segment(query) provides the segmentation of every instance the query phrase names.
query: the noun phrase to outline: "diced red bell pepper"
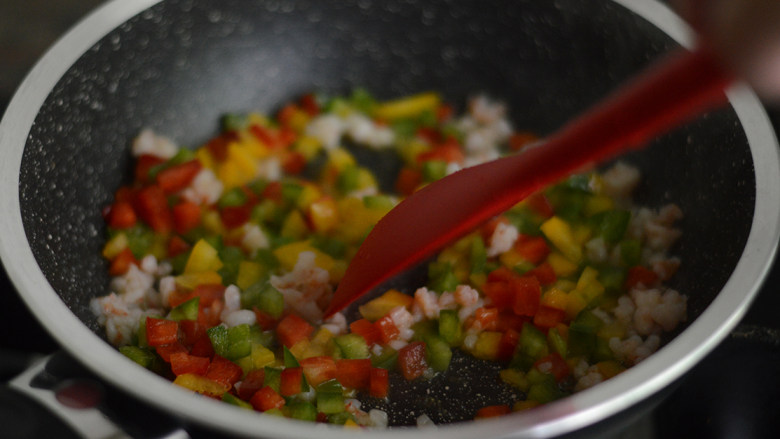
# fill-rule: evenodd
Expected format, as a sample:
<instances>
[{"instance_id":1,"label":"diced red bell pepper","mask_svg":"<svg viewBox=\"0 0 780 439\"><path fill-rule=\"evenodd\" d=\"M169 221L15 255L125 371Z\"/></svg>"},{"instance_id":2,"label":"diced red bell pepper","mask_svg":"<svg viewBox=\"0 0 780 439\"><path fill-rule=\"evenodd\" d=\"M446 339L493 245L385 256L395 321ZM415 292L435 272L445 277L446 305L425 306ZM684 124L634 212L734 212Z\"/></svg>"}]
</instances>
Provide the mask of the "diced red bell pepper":
<instances>
[{"instance_id":1,"label":"diced red bell pepper","mask_svg":"<svg viewBox=\"0 0 780 439\"><path fill-rule=\"evenodd\" d=\"M251 216L251 207L247 204L239 206L229 206L223 207L220 211L220 217L224 225L229 229L238 227L248 222Z\"/></svg>"},{"instance_id":2,"label":"diced red bell pepper","mask_svg":"<svg viewBox=\"0 0 780 439\"><path fill-rule=\"evenodd\" d=\"M250 133L263 143L267 148L275 149L281 147L281 143L279 141L277 133L272 129L255 124L251 124L249 128Z\"/></svg>"},{"instance_id":3,"label":"diced red bell pepper","mask_svg":"<svg viewBox=\"0 0 780 439\"><path fill-rule=\"evenodd\" d=\"M255 410L260 411L264 411L281 408L285 405L285 399L281 396L272 388L267 385L256 392L249 401Z\"/></svg>"},{"instance_id":4,"label":"diced red bell pepper","mask_svg":"<svg viewBox=\"0 0 780 439\"><path fill-rule=\"evenodd\" d=\"M199 225L201 220L201 209L199 205L190 201L181 201L181 202L172 207L173 224L177 233L181 234L185 234Z\"/></svg>"},{"instance_id":5,"label":"diced red bell pepper","mask_svg":"<svg viewBox=\"0 0 780 439\"><path fill-rule=\"evenodd\" d=\"M511 360L513 356L517 346L519 339L519 332L513 329L509 329L503 333L502 337L499 342L497 357L498 361L507 361Z\"/></svg>"},{"instance_id":6,"label":"diced red bell pepper","mask_svg":"<svg viewBox=\"0 0 780 439\"><path fill-rule=\"evenodd\" d=\"M337 374L337 365L335 360L329 356L317 356L300 360L299 362L308 383L313 386L316 386L323 382L336 378Z\"/></svg>"},{"instance_id":7,"label":"diced red bell pepper","mask_svg":"<svg viewBox=\"0 0 780 439\"><path fill-rule=\"evenodd\" d=\"M379 336L383 344L386 344L398 337L400 335L400 331L392 319L389 315L385 315L374 323L375 326L379 334Z\"/></svg>"},{"instance_id":8,"label":"diced red bell pepper","mask_svg":"<svg viewBox=\"0 0 780 439\"><path fill-rule=\"evenodd\" d=\"M434 146L431 150L421 153L417 157L417 162L422 163L426 161L434 160L443 161L449 163L457 163L462 164L464 161L464 155L460 147L455 139L451 139L444 143Z\"/></svg>"},{"instance_id":9,"label":"diced red bell pepper","mask_svg":"<svg viewBox=\"0 0 780 439\"><path fill-rule=\"evenodd\" d=\"M187 252L192 247L188 243L178 236L173 235L168 242L167 251L169 257L174 257L180 254Z\"/></svg>"},{"instance_id":10,"label":"diced red bell pepper","mask_svg":"<svg viewBox=\"0 0 780 439\"><path fill-rule=\"evenodd\" d=\"M375 325L366 319L360 319L353 322L349 325L351 332L360 335L365 339L367 344L371 346L381 340L381 336L379 331Z\"/></svg>"},{"instance_id":11,"label":"diced red bell pepper","mask_svg":"<svg viewBox=\"0 0 780 439\"><path fill-rule=\"evenodd\" d=\"M299 394L303 391L303 371L302 367L288 367L281 371L280 386L280 394L283 396L291 396Z\"/></svg>"},{"instance_id":12,"label":"diced red bell pepper","mask_svg":"<svg viewBox=\"0 0 780 439\"><path fill-rule=\"evenodd\" d=\"M299 109L297 105L293 103L289 103L284 106L281 109L277 114L276 117L277 120L281 126L289 127L292 119Z\"/></svg>"},{"instance_id":13,"label":"diced red bell pepper","mask_svg":"<svg viewBox=\"0 0 780 439\"><path fill-rule=\"evenodd\" d=\"M565 359L563 359L561 355L556 352L541 358L534 363L534 367L541 372L550 374L555 378L557 382L561 382L564 379L569 376L570 372L569 366Z\"/></svg>"},{"instance_id":14,"label":"diced red bell pepper","mask_svg":"<svg viewBox=\"0 0 780 439\"><path fill-rule=\"evenodd\" d=\"M481 307L476 309L474 315L475 319L479 324L481 329L491 331L495 330L497 326L499 314L498 308L492 307Z\"/></svg>"},{"instance_id":15,"label":"diced red bell pepper","mask_svg":"<svg viewBox=\"0 0 780 439\"><path fill-rule=\"evenodd\" d=\"M198 296L200 307L210 307L214 302L223 298L226 287L220 284L200 284L192 290L188 292L176 292L170 295L169 300L169 306L173 307L177 306Z\"/></svg>"},{"instance_id":16,"label":"diced red bell pepper","mask_svg":"<svg viewBox=\"0 0 780 439\"><path fill-rule=\"evenodd\" d=\"M401 194L405 196L411 195L420 185L423 181L423 176L421 171L410 167L405 167L400 170L395 183L395 189Z\"/></svg>"},{"instance_id":17,"label":"diced red bell pepper","mask_svg":"<svg viewBox=\"0 0 780 439\"><path fill-rule=\"evenodd\" d=\"M115 202L130 202L130 203L134 202L138 190L129 186L122 186L115 192L114 199Z\"/></svg>"},{"instance_id":18,"label":"diced red bell pepper","mask_svg":"<svg viewBox=\"0 0 780 439\"><path fill-rule=\"evenodd\" d=\"M150 346L158 346L170 344L178 342L179 325L176 321L147 317L145 324L146 326L146 330L147 344Z\"/></svg>"},{"instance_id":19,"label":"diced red bell pepper","mask_svg":"<svg viewBox=\"0 0 780 439\"><path fill-rule=\"evenodd\" d=\"M302 96L300 100L300 108L310 116L315 116L320 113L320 107L317 101L315 96L312 94L307 94Z\"/></svg>"},{"instance_id":20,"label":"diced red bell pepper","mask_svg":"<svg viewBox=\"0 0 780 439\"><path fill-rule=\"evenodd\" d=\"M387 369L377 368L371 368L370 373L369 393L372 397L383 398L387 397L389 388L389 374Z\"/></svg>"},{"instance_id":21,"label":"diced red bell pepper","mask_svg":"<svg viewBox=\"0 0 780 439\"><path fill-rule=\"evenodd\" d=\"M124 275L129 269L131 264L139 265L139 263L129 248L125 248L117 254L111 262L109 268L109 274L112 276L117 276Z\"/></svg>"},{"instance_id":22,"label":"diced red bell pepper","mask_svg":"<svg viewBox=\"0 0 780 439\"><path fill-rule=\"evenodd\" d=\"M201 301L198 312L198 322L208 328L221 324L221 314L224 308L224 300L220 299L218 300L214 300L211 304L207 306Z\"/></svg>"},{"instance_id":23,"label":"diced red bell pepper","mask_svg":"<svg viewBox=\"0 0 780 439\"><path fill-rule=\"evenodd\" d=\"M478 410L475 416L475 419L480 419L493 417L497 417L505 415L511 412L510 406L506 405L494 405L484 407Z\"/></svg>"},{"instance_id":24,"label":"diced red bell pepper","mask_svg":"<svg viewBox=\"0 0 780 439\"><path fill-rule=\"evenodd\" d=\"M515 251L525 260L535 265L539 264L546 259L550 252L549 246L543 237L537 237L521 234L518 238L514 245Z\"/></svg>"},{"instance_id":25,"label":"diced red bell pepper","mask_svg":"<svg viewBox=\"0 0 780 439\"><path fill-rule=\"evenodd\" d=\"M267 184L263 189L261 194L262 198L271 200L277 203L281 203L283 201L282 188L281 182L277 181L272 181Z\"/></svg>"},{"instance_id":26,"label":"diced red bell pepper","mask_svg":"<svg viewBox=\"0 0 780 439\"><path fill-rule=\"evenodd\" d=\"M371 359L342 359L336 361L336 379L345 387L361 390L368 389L370 384L370 373L372 368Z\"/></svg>"},{"instance_id":27,"label":"diced red bell pepper","mask_svg":"<svg viewBox=\"0 0 780 439\"><path fill-rule=\"evenodd\" d=\"M566 311L544 305L540 305L536 314L533 320L534 325L543 330L547 330L557 326L558 324L562 323L566 315Z\"/></svg>"},{"instance_id":28,"label":"diced red bell pepper","mask_svg":"<svg viewBox=\"0 0 780 439\"><path fill-rule=\"evenodd\" d=\"M442 104L437 107L436 113L436 118L440 123L446 121L450 119L454 113L454 108L450 105L446 104Z\"/></svg>"},{"instance_id":29,"label":"diced red bell pepper","mask_svg":"<svg viewBox=\"0 0 780 439\"><path fill-rule=\"evenodd\" d=\"M243 377L243 371L240 366L220 356L215 355L212 360L207 372L205 376L213 381L221 383L230 388Z\"/></svg>"},{"instance_id":30,"label":"diced red bell pepper","mask_svg":"<svg viewBox=\"0 0 780 439\"><path fill-rule=\"evenodd\" d=\"M526 316L518 316L510 309L499 311L498 319L495 327L495 331L504 332L510 329L520 332L524 324L530 321L530 318Z\"/></svg>"},{"instance_id":31,"label":"diced red bell pepper","mask_svg":"<svg viewBox=\"0 0 780 439\"><path fill-rule=\"evenodd\" d=\"M135 207L136 212L155 232L163 234L170 232L173 227L173 219L165 193L159 186L148 186L140 190L136 196Z\"/></svg>"},{"instance_id":32,"label":"diced red bell pepper","mask_svg":"<svg viewBox=\"0 0 780 439\"><path fill-rule=\"evenodd\" d=\"M204 376L208 370L210 362L209 358L194 356L184 352L177 352L170 355L171 370L176 376L188 373Z\"/></svg>"},{"instance_id":33,"label":"diced red bell pepper","mask_svg":"<svg viewBox=\"0 0 780 439\"><path fill-rule=\"evenodd\" d=\"M179 324L182 344L189 347L193 346L199 339L206 335L206 328L195 320L179 320Z\"/></svg>"},{"instance_id":34,"label":"diced red bell pepper","mask_svg":"<svg viewBox=\"0 0 780 439\"><path fill-rule=\"evenodd\" d=\"M126 201L117 201L111 205L107 218L107 223L109 227L117 229L122 229L134 226L137 220L136 214L130 202Z\"/></svg>"},{"instance_id":35,"label":"diced red bell pepper","mask_svg":"<svg viewBox=\"0 0 780 439\"><path fill-rule=\"evenodd\" d=\"M190 350L190 354L194 355L199 356L210 358L214 355L214 352L211 340L206 334L197 339L192 345Z\"/></svg>"},{"instance_id":36,"label":"diced red bell pepper","mask_svg":"<svg viewBox=\"0 0 780 439\"><path fill-rule=\"evenodd\" d=\"M521 316L534 316L539 308L541 297L541 285L535 276L523 276L515 281L516 291L515 302L513 308L514 313Z\"/></svg>"},{"instance_id":37,"label":"diced red bell pepper","mask_svg":"<svg viewBox=\"0 0 780 439\"><path fill-rule=\"evenodd\" d=\"M163 158L148 154L142 154L137 158L135 167L135 171L134 175L136 181L142 183L146 183L150 182L149 176L149 172L152 167L156 166L165 162Z\"/></svg>"},{"instance_id":38,"label":"diced red bell pepper","mask_svg":"<svg viewBox=\"0 0 780 439\"><path fill-rule=\"evenodd\" d=\"M167 168L160 171L157 175L156 181L162 190L167 194L175 193L187 187L199 172L202 168L201 162L197 158L192 160L176 165Z\"/></svg>"},{"instance_id":39,"label":"diced red bell pepper","mask_svg":"<svg viewBox=\"0 0 780 439\"><path fill-rule=\"evenodd\" d=\"M526 199L526 202L531 209L545 218L551 218L554 214L554 209L552 205L546 195L542 192L538 192L533 194Z\"/></svg>"},{"instance_id":40,"label":"diced red bell pepper","mask_svg":"<svg viewBox=\"0 0 780 439\"><path fill-rule=\"evenodd\" d=\"M237 137L234 132L228 132L211 139L207 144L206 147L212 158L218 162L222 162L226 160L228 152L228 144Z\"/></svg>"},{"instance_id":41,"label":"diced red bell pepper","mask_svg":"<svg viewBox=\"0 0 780 439\"><path fill-rule=\"evenodd\" d=\"M553 284L557 281L557 277L553 268L552 265L547 262L543 262L533 269L526 273L527 276L535 276L540 283L545 286Z\"/></svg>"},{"instance_id":42,"label":"diced red bell pepper","mask_svg":"<svg viewBox=\"0 0 780 439\"><path fill-rule=\"evenodd\" d=\"M164 361L169 362L172 355L179 353L187 353L187 349L184 345L177 341L172 343L156 346L155 349L157 353Z\"/></svg>"},{"instance_id":43,"label":"diced red bell pepper","mask_svg":"<svg viewBox=\"0 0 780 439\"><path fill-rule=\"evenodd\" d=\"M294 314L287 314L279 323L276 330L277 332L277 337L282 344L289 348L293 346L298 342L305 339L308 339L314 330L314 328L305 320Z\"/></svg>"},{"instance_id":44,"label":"diced red bell pepper","mask_svg":"<svg viewBox=\"0 0 780 439\"><path fill-rule=\"evenodd\" d=\"M624 285L625 289L631 289L641 284L645 287L652 287L658 280L658 276L654 271L642 266L636 266L629 268Z\"/></svg>"},{"instance_id":45,"label":"diced red bell pepper","mask_svg":"<svg viewBox=\"0 0 780 439\"><path fill-rule=\"evenodd\" d=\"M501 281L490 281L490 278L483 286L483 292L490 299L493 306L503 309L512 307L514 300L514 291L509 282Z\"/></svg>"},{"instance_id":46,"label":"diced red bell pepper","mask_svg":"<svg viewBox=\"0 0 780 439\"><path fill-rule=\"evenodd\" d=\"M404 378L410 381L421 376L428 368L426 357L426 346L424 342L419 341L408 344L398 351L398 364Z\"/></svg>"},{"instance_id":47,"label":"diced red bell pepper","mask_svg":"<svg viewBox=\"0 0 780 439\"><path fill-rule=\"evenodd\" d=\"M237 396L241 399L247 401L251 400L255 393L263 387L265 378L265 372L263 368L249 371L244 378L240 381L240 385L236 385Z\"/></svg>"},{"instance_id":48,"label":"diced red bell pepper","mask_svg":"<svg viewBox=\"0 0 780 439\"><path fill-rule=\"evenodd\" d=\"M305 169L307 162L305 156L299 152L295 151L288 151L282 158L282 168L287 174L292 175L299 174Z\"/></svg>"},{"instance_id":49,"label":"diced red bell pepper","mask_svg":"<svg viewBox=\"0 0 780 439\"><path fill-rule=\"evenodd\" d=\"M277 325L278 319L274 317L266 312L255 307L252 308L255 314L258 325L264 330L269 330L274 329Z\"/></svg>"}]
</instances>

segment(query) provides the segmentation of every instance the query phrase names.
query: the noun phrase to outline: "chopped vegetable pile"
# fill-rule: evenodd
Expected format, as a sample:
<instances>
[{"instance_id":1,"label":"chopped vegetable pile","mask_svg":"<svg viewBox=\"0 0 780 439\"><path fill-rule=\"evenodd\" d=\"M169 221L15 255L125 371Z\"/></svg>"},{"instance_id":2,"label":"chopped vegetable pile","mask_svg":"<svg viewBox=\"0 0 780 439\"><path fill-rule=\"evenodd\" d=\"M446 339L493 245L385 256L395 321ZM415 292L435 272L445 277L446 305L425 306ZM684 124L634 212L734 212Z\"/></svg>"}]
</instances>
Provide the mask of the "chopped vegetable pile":
<instances>
[{"instance_id":1,"label":"chopped vegetable pile","mask_svg":"<svg viewBox=\"0 0 780 439\"><path fill-rule=\"evenodd\" d=\"M513 390L516 401L491 403L472 414L476 418L496 416L550 402L608 379L647 357L660 346L660 335L686 319L686 297L664 285L681 263L666 253L681 233L673 225L683 214L674 204L655 210L631 205L631 192L639 181L639 171L621 162L604 172L577 175L532 196L445 249L428 265L428 284L387 291L358 307L361 318L348 323L341 313L323 321L323 312L349 261L373 225L404 197L426 184L466 167L522 150L537 139L532 134L512 130L503 105L482 96L472 99L462 116L433 92L381 103L360 88L347 97L306 96L282 107L273 118L254 113L225 115L221 133L196 150L184 148L147 129L133 141L134 181L116 191L114 202L103 210L109 234L103 251L112 277L109 295L91 301L108 338L128 358L190 390L247 409L304 420L363 426L387 426L388 414L378 409L363 411L361 402L394 397L390 376L401 376L406 380L428 380L449 369L454 349L502 365L498 379ZM391 192L383 192L370 166L355 159L361 148L391 154L401 163ZM425 413L417 423L429 423L436 413Z\"/></svg>"}]
</instances>

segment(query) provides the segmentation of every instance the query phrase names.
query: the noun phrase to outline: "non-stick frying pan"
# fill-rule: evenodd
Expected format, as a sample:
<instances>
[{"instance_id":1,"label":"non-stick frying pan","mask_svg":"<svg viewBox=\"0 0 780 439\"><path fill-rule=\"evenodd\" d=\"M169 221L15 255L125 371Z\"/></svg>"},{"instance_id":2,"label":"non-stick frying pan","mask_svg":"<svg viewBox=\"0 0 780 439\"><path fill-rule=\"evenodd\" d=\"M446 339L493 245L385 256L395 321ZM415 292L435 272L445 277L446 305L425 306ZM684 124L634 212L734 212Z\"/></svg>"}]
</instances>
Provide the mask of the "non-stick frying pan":
<instances>
[{"instance_id":1,"label":"non-stick frying pan","mask_svg":"<svg viewBox=\"0 0 780 439\"><path fill-rule=\"evenodd\" d=\"M129 141L142 127L151 127L187 145L196 146L216 132L218 116L227 111L274 111L281 103L307 92L342 93L361 85L383 99L424 90L439 90L450 101L462 104L471 93L483 92L508 102L514 127L548 134L668 49L692 41L682 22L662 4L647 0L538 1L520 0L502 2L394 0L285 1L185 0L127 2L115 0L100 8L60 40L34 68L13 99L0 126L0 255L7 271L26 303L62 346L102 378L158 408L229 433L281 437L343 437L354 432L249 413L189 393L129 362L106 342L88 304L91 298L107 293L108 275L100 253L105 231L100 212L130 171ZM685 213L683 238L674 250L684 263L671 285L689 296L689 323L654 356L610 381L541 408L488 421L468 422L415 432L399 429L369 434L439 437L546 436L577 430L635 405L672 383L722 340L743 315L772 262L778 238L780 203L773 193L780 185L777 142L758 100L746 87L738 86L728 92L733 106L707 115L653 142L646 150L625 156L645 174L636 201L652 207L675 201ZM439 408L429 416L442 421L459 420L441 415L473 398L470 390L424 399L425 387L412 389L388 409L402 423L409 422L417 404ZM494 385L484 369L461 364L450 373L475 393Z\"/></svg>"}]
</instances>

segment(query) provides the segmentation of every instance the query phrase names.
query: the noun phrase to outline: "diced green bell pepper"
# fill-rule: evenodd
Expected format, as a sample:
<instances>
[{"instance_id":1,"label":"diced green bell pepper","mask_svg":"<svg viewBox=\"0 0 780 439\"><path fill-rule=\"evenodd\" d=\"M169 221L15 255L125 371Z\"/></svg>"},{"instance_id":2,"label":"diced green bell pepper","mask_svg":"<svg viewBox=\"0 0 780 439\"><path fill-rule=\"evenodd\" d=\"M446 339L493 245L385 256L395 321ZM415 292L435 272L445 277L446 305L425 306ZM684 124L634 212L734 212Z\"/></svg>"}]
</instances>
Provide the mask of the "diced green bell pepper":
<instances>
[{"instance_id":1,"label":"diced green bell pepper","mask_svg":"<svg viewBox=\"0 0 780 439\"><path fill-rule=\"evenodd\" d=\"M197 320L198 316L199 304L200 297L195 297L173 308L168 315L167 319L176 321L187 320Z\"/></svg>"},{"instance_id":2,"label":"diced green bell pepper","mask_svg":"<svg viewBox=\"0 0 780 439\"><path fill-rule=\"evenodd\" d=\"M422 169L423 180L426 182L432 182L441 179L447 175L447 162L440 160L430 160L423 162Z\"/></svg>"},{"instance_id":3,"label":"diced green bell pepper","mask_svg":"<svg viewBox=\"0 0 780 439\"><path fill-rule=\"evenodd\" d=\"M460 344L462 337L462 330L457 310L441 310L439 314L438 327L438 334L451 346L456 346Z\"/></svg>"},{"instance_id":4,"label":"diced green bell pepper","mask_svg":"<svg viewBox=\"0 0 780 439\"><path fill-rule=\"evenodd\" d=\"M341 351L343 358L350 359L361 359L370 358L369 349L365 339L358 334L352 333L337 335L334 339L335 344Z\"/></svg>"},{"instance_id":5,"label":"diced green bell pepper","mask_svg":"<svg viewBox=\"0 0 780 439\"><path fill-rule=\"evenodd\" d=\"M486 248L483 239L479 236L475 236L472 241L471 244L469 259L471 270L470 269L471 274L482 274L486 272L485 267L486 269L487 255Z\"/></svg>"},{"instance_id":6,"label":"diced green bell pepper","mask_svg":"<svg viewBox=\"0 0 780 439\"><path fill-rule=\"evenodd\" d=\"M441 337L436 334L430 333L423 338L426 345L426 355L428 363L435 371L440 372L447 370L449 366L452 356L452 351L450 345Z\"/></svg>"},{"instance_id":7,"label":"diced green bell pepper","mask_svg":"<svg viewBox=\"0 0 780 439\"><path fill-rule=\"evenodd\" d=\"M333 414L345 411L343 392L343 388L337 380L333 379L324 382L317 386L316 391L317 409L321 412L327 414Z\"/></svg>"},{"instance_id":8,"label":"diced green bell pepper","mask_svg":"<svg viewBox=\"0 0 780 439\"><path fill-rule=\"evenodd\" d=\"M229 328L227 332L228 347L225 353L225 358L233 361L250 355L252 343L252 334L250 325L246 324L242 324Z\"/></svg>"},{"instance_id":9,"label":"diced green bell pepper","mask_svg":"<svg viewBox=\"0 0 780 439\"><path fill-rule=\"evenodd\" d=\"M385 346L382 351L379 355L372 355L371 359L372 367L385 369L390 370L394 370L397 365L398 352L394 349L388 346Z\"/></svg>"},{"instance_id":10,"label":"diced green bell pepper","mask_svg":"<svg viewBox=\"0 0 780 439\"><path fill-rule=\"evenodd\" d=\"M226 191L222 194L217 203L219 208L232 207L236 207L244 205L248 200L246 193L240 188L234 188Z\"/></svg>"},{"instance_id":11,"label":"diced green bell pepper","mask_svg":"<svg viewBox=\"0 0 780 439\"><path fill-rule=\"evenodd\" d=\"M434 291L441 293L446 291L453 292L460 282L455 275L451 263L435 261L429 264L428 269L428 288Z\"/></svg>"},{"instance_id":12,"label":"diced green bell pepper","mask_svg":"<svg viewBox=\"0 0 780 439\"><path fill-rule=\"evenodd\" d=\"M275 390L277 393L280 391L281 379L281 369L266 366L264 369L264 385L268 386Z\"/></svg>"},{"instance_id":13,"label":"diced green bell pepper","mask_svg":"<svg viewBox=\"0 0 780 439\"><path fill-rule=\"evenodd\" d=\"M315 421L317 416L317 409L312 403L300 401L298 402L294 402L286 406L290 418L297 419L307 421Z\"/></svg>"},{"instance_id":14,"label":"diced green bell pepper","mask_svg":"<svg viewBox=\"0 0 780 439\"><path fill-rule=\"evenodd\" d=\"M222 116L221 121L221 127L223 132L240 131L246 128L249 124L249 119L246 114L236 113L227 113Z\"/></svg>"},{"instance_id":15,"label":"diced green bell pepper","mask_svg":"<svg viewBox=\"0 0 780 439\"><path fill-rule=\"evenodd\" d=\"M589 218L589 222L592 226L596 235L602 237L607 244L614 244L621 240L625 234L627 228L631 217L630 211L614 209L598 213Z\"/></svg>"},{"instance_id":16,"label":"diced green bell pepper","mask_svg":"<svg viewBox=\"0 0 780 439\"><path fill-rule=\"evenodd\" d=\"M225 326L219 325L208 329L207 334L210 340L215 353L220 356L227 358L227 355L229 348L228 329Z\"/></svg>"},{"instance_id":17,"label":"diced green bell pepper","mask_svg":"<svg viewBox=\"0 0 780 439\"><path fill-rule=\"evenodd\" d=\"M138 364L147 369L151 367L154 362L156 358L156 354L148 349L136 346L128 345L119 348L120 353L121 353Z\"/></svg>"},{"instance_id":18,"label":"diced green bell pepper","mask_svg":"<svg viewBox=\"0 0 780 439\"><path fill-rule=\"evenodd\" d=\"M627 266L634 266L639 264L641 257L642 249L640 241L633 239L627 239L620 242L619 244L621 261Z\"/></svg>"},{"instance_id":19,"label":"diced green bell pepper","mask_svg":"<svg viewBox=\"0 0 780 439\"><path fill-rule=\"evenodd\" d=\"M245 401L244 401L228 392L225 392L222 396L222 401L239 407L245 409L250 410L254 410L251 404Z\"/></svg>"},{"instance_id":20,"label":"diced green bell pepper","mask_svg":"<svg viewBox=\"0 0 780 439\"><path fill-rule=\"evenodd\" d=\"M571 324L569 329L568 342L568 352L569 356L590 355L595 351L597 339L596 332L603 326L604 322L589 310L583 310L577 316Z\"/></svg>"},{"instance_id":21,"label":"diced green bell pepper","mask_svg":"<svg viewBox=\"0 0 780 439\"><path fill-rule=\"evenodd\" d=\"M253 306L274 317L280 317L284 308L284 299L282 294L267 281L262 281L251 285L241 293L241 299L242 307L251 309Z\"/></svg>"}]
</instances>

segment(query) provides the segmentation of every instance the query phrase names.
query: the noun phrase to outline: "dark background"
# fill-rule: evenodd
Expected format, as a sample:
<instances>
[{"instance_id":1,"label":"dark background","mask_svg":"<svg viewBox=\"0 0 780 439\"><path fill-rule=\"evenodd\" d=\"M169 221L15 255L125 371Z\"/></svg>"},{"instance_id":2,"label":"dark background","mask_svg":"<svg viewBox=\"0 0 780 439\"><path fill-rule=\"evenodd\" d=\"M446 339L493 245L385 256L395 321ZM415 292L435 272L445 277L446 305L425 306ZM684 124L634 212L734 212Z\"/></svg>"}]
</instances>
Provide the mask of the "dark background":
<instances>
[{"instance_id":1,"label":"dark background","mask_svg":"<svg viewBox=\"0 0 780 439\"><path fill-rule=\"evenodd\" d=\"M682 380L677 389L651 416L655 437L706 437L743 438L775 437L780 425L780 340L780 270L777 263L756 302L742 322L722 345ZM96 0L1 0L0 5L0 115L4 112L13 92L36 61L55 40L102 1ZM18 371L17 365L26 361L32 356L57 351L57 345L40 326L24 305L2 271L0 271L0 377L5 381ZM767 108L775 126L780 128L780 106L767 104Z\"/></svg>"}]
</instances>

